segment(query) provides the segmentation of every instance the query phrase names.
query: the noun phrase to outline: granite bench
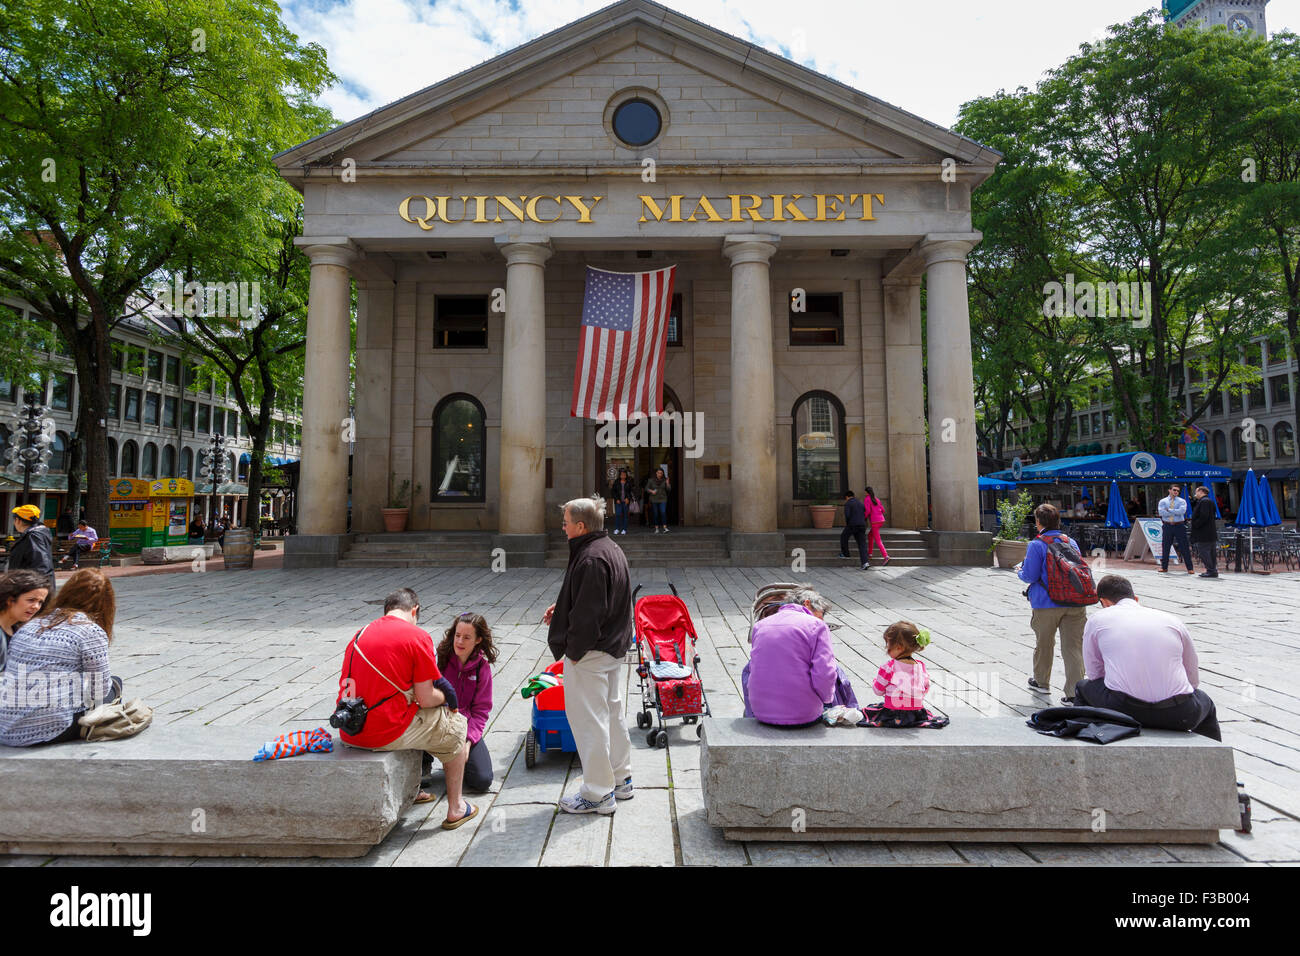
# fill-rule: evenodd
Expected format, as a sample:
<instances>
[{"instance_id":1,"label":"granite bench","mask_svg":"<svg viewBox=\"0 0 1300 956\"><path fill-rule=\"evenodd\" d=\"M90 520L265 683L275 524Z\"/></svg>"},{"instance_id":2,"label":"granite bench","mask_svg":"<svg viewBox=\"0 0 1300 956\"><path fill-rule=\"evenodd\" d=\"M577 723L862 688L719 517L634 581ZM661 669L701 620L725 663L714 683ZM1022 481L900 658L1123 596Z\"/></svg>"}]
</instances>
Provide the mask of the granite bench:
<instances>
[{"instance_id":1,"label":"granite bench","mask_svg":"<svg viewBox=\"0 0 1300 956\"><path fill-rule=\"evenodd\" d=\"M135 738L97 743L77 742L30 748L0 748L0 854L173 856L354 857L365 854L388 835L417 792L421 769L419 752L379 753L342 746L336 735L334 751L259 763L251 759L261 744L283 732L283 728L154 725Z\"/></svg>"},{"instance_id":2,"label":"granite bench","mask_svg":"<svg viewBox=\"0 0 1300 956\"><path fill-rule=\"evenodd\" d=\"M1097 843L1213 843L1240 822L1232 747L1188 733L1144 729L1141 735L1105 745L1044 736L1027 727L1023 718L966 716L943 729L774 728L743 717L704 722L700 765L707 821L729 839L805 841L854 840Z\"/></svg>"}]
</instances>

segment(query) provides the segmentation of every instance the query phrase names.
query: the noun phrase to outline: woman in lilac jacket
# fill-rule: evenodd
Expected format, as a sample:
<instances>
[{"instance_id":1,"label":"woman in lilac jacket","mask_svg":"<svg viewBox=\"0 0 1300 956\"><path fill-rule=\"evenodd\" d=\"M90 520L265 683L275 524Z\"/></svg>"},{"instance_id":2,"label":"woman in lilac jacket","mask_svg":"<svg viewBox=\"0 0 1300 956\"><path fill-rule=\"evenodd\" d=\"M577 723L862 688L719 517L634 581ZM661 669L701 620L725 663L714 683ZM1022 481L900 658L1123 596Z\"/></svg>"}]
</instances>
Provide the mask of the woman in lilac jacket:
<instances>
[{"instance_id":1,"label":"woman in lilac jacket","mask_svg":"<svg viewBox=\"0 0 1300 956\"><path fill-rule=\"evenodd\" d=\"M493 701L492 668L497 656L490 627L482 616L474 613L462 613L446 631L436 650L439 669L455 689L460 712L464 713L468 722L467 739L471 747L464 773L464 785L467 790L486 793L494 779L491 758L483 738Z\"/></svg>"},{"instance_id":2,"label":"woman in lilac jacket","mask_svg":"<svg viewBox=\"0 0 1300 956\"><path fill-rule=\"evenodd\" d=\"M830 604L814 589L802 589L791 594L790 602L754 625L750 660L742 672L742 691L745 703L745 715L766 724L794 727L809 726L819 721L825 708L837 703L858 707L852 689L837 666L831 644L829 629L822 619Z\"/></svg>"}]
</instances>

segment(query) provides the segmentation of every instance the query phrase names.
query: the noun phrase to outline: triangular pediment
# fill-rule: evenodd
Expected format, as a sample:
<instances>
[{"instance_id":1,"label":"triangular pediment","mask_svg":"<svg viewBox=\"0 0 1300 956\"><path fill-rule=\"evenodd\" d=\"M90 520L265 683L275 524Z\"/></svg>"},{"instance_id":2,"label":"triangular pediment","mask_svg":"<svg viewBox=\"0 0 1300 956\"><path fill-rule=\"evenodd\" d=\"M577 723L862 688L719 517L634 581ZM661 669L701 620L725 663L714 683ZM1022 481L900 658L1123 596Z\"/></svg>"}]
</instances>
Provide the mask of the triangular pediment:
<instances>
[{"instance_id":1,"label":"triangular pediment","mask_svg":"<svg viewBox=\"0 0 1300 956\"><path fill-rule=\"evenodd\" d=\"M951 156L982 181L1000 158L996 151L647 0L626 0L280 154L275 160L289 179L305 167L336 165L345 157L370 170L615 166L651 157L662 164L712 167L800 165L929 166ZM628 148L609 133L608 115L612 99L633 89L648 91L666 115L662 137L645 147Z\"/></svg>"}]
</instances>

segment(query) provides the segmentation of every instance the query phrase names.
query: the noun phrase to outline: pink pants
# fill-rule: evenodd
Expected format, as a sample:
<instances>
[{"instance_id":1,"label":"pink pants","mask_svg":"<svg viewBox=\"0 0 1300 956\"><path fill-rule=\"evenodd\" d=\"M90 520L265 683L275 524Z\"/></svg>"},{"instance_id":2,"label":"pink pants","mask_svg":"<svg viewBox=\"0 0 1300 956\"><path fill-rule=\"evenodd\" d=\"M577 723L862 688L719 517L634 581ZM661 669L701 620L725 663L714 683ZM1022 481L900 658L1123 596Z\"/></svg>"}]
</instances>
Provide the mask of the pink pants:
<instances>
[{"instance_id":1,"label":"pink pants","mask_svg":"<svg viewBox=\"0 0 1300 956\"><path fill-rule=\"evenodd\" d=\"M880 535L880 530L884 523L878 524L873 523L870 527L870 535L867 548L868 557L870 557L873 551L873 547L878 548L884 558L889 557Z\"/></svg>"}]
</instances>

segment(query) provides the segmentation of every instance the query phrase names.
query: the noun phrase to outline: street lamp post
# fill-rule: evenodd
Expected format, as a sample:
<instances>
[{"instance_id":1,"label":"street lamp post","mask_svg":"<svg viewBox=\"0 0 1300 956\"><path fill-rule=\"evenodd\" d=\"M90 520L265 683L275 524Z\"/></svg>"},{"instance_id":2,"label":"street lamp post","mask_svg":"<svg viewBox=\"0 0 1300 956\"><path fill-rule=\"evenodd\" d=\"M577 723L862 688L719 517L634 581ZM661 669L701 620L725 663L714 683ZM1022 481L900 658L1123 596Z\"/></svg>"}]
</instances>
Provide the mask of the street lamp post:
<instances>
[{"instance_id":1,"label":"street lamp post","mask_svg":"<svg viewBox=\"0 0 1300 956\"><path fill-rule=\"evenodd\" d=\"M203 451L200 472L200 477L211 479L212 492L210 498L210 522L216 518L215 506L217 486L226 476L225 449L225 440L223 435L219 433L213 433L208 448Z\"/></svg>"},{"instance_id":2,"label":"street lamp post","mask_svg":"<svg viewBox=\"0 0 1300 956\"><path fill-rule=\"evenodd\" d=\"M48 464L54 439L55 421L46 414L48 410L41 404L36 394L29 391L24 395L24 407L12 419L13 434L8 447L5 451L5 470L22 468L23 478L22 503L26 504L30 495L32 477L40 478L49 473Z\"/></svg>"}]
</instances>

